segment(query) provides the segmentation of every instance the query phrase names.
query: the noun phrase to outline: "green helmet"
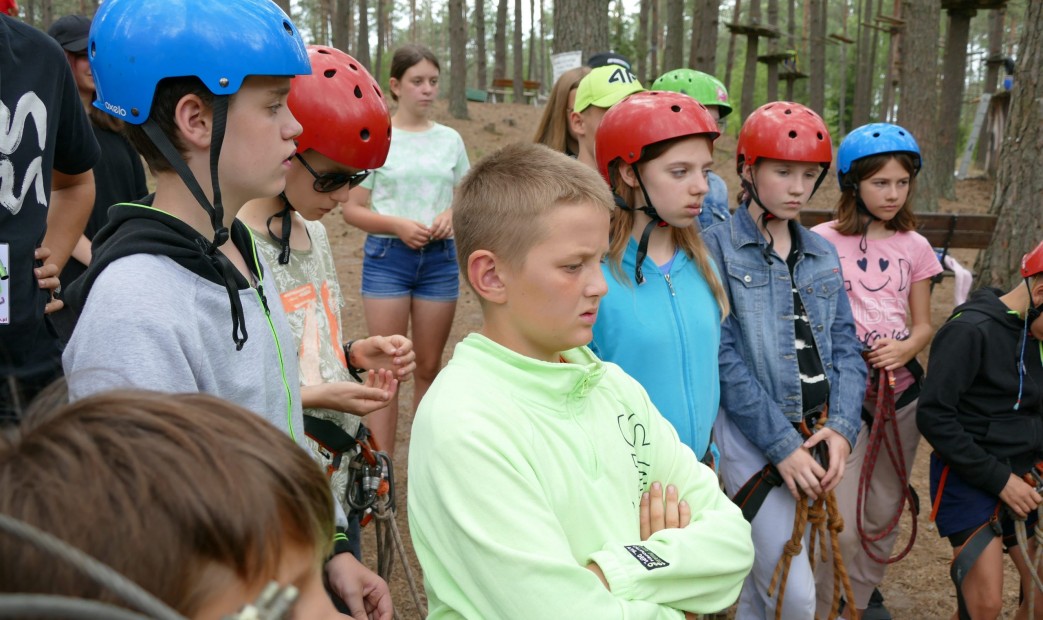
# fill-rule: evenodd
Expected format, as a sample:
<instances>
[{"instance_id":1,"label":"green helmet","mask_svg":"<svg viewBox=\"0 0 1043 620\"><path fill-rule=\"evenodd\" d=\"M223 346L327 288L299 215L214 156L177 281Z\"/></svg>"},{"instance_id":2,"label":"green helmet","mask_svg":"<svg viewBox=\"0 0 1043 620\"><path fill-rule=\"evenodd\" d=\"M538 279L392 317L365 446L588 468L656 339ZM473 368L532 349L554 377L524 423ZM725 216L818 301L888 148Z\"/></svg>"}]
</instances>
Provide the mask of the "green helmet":
<instances>
[{"instance_id":1,"label":"green helmet","mask_svg":"<svg viewBox=\"0 0 1043 620\"><path fill-rule=\"evenodd\" d=\"M731 113L732 108L728 101L728 93L723 83L713 76L693 69L683 68L668 72L656 79L652 86L651 90L676 92L686 94L705 106L718 106L720 119Z\"/></svg>"}]
</instances>

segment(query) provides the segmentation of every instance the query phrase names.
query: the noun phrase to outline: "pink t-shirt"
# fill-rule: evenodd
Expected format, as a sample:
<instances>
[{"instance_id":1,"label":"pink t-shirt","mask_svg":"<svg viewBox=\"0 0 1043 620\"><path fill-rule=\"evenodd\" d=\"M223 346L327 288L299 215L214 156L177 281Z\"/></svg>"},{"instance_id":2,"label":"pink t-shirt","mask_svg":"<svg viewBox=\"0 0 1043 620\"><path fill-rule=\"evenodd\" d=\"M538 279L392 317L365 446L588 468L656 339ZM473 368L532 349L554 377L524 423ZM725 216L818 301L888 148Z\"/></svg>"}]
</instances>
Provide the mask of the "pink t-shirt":
<instances>
[{"instance_id":1,"label":"pink t-shirt","mask_svg":"<svg viewBox=\"0 0 1043 620\"><path fill-rule=\"evenodd\" d=\"M830 241L837 249L844 275L844 282L851 306L859 339L867 349L879 338L906 339L909 335L908 321L909 301L912 284L929 278L941 272L942 268L930 243L918 232L899 232L886 239L867 240L867 249L864 254L860 248L861 235L842 235L833 228L835 221L816 225L812 230ZM912 384L913 378L907 369L903 368L895 372L896 392L900 393Z\"/></svg>"}]
</instances>

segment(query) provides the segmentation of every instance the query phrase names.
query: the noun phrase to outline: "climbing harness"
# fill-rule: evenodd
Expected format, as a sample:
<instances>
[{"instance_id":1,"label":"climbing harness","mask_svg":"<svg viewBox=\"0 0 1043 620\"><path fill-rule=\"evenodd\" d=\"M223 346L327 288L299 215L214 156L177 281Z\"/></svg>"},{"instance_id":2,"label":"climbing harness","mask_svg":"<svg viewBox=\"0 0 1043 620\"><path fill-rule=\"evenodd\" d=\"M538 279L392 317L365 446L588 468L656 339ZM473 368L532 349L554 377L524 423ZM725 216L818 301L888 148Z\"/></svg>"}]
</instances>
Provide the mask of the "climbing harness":
<instances>
[{"instance_id":1,"label":"climbing harness","mask_svg":"<svg viewBox=\"0 0 1043 620\"><path fill-rule=\"evenodd\" d=\"M895 382L893 373L879 372L875 415L870 430L863 467L859 477L856 499L856 529L862 547L868 557L881 564L891 564L904 558L913 548L917 532L917 506L910 487L896 413L896 407L894 390ZM863 509L870 492L870 484L882 446L886 449L890 462L898 476L903 490L902 500L893 516L884 528L873 534L865 532ZM883 539L896 529L907 504L912 516L912 530L905 547L897 555L890 557L880 557L869 544Z\"/></svg>"},{"instance_id":2,"label":"climbing harness","mask_svg":"<svg viewBox=\"0 0 1043 620\"><path fill-rule=\"evenodd\" d=\"M412 600L420 619L427 617L427 610L420 596L420 589L406 554L406 549L397 525L394 474L391 458L379 446L367 428L361 424L353 437L334 422L306 415L304 419L305 433L318 444L325 460L327 477L342 469L346 469L347 479L344 497L345 510L349 517L358 517L360 528L375 522L377 546L377 574L389 584L396 554L401 561ZM402 618L395 605L395 619Z\"/></svg>"},{"instance_id":3,"label":"climbing harness","mask_svg":"<svg viewBox=\"0 0 1043 620\"><path fill-rule=\"evenodd\" d=\"M1043 593L1043 582L1040 577L1040 571L1043 566L1043 532L1040 519L1043 519L1043 505L1036 508L1038 518L1034 528L1034 537L1036 544L1036 558L1034 562L1031 558L1028 549L1027 520L1016 516L1011 510L1010 514L1014 523L1015 534L1020 553L1026 565L1029 569L1032 580L1038 592ZM1023 475L1023 480L1034 488L1038 494L1043 492L1043 462L1037 462L1030 471ZM1035 596L1030 594L1028 615L1031 619L1035 617Z\"/></svg>"}]
</instances>

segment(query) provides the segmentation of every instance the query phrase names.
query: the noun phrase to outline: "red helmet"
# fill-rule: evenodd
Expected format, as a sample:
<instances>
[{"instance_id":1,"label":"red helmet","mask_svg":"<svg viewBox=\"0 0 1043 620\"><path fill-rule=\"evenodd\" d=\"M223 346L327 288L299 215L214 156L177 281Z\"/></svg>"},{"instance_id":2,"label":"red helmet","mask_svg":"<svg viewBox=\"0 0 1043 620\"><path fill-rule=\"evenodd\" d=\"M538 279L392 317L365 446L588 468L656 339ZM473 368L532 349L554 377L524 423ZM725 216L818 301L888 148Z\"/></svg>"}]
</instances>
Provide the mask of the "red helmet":
<instances>
[{"instance_id":1,"label":"red helmet","mask_svg":"<svg viewBox=\"0 0 1043 620\"><path fill-rule=\"evenodd\" d=\"M312 149L345 166L361 169L375 169L383 165L389 152L391 128L388 106L379 85L362 65L349 55L335 48L326 46L308 46L307 50L312 68L312 74L295 77L292 81L288 104L291 111L304 128L298 139L298 154Z\"/></svg>"},{"instance_id":2,"label":"red helmet","mask_svg":"<svg viewBox=\"0 0 1043 620\"><path fill-rule=\"evenodd\" d=\"M1043 273L1043 241L1031 251L1025 255L1022 259L1020 272L1023 278L1028 278Z\"/></svg>"},{"instance_id":3,"label":"red helmet","mask_svg":"<svg viewBox=\"0 0 1043 620\"><path fill-rule=\"evenodd\" d=\"M631 164L640 159L642 151L646 146L666 140L691 135L708 134L711 140L715 140L720 134L715 120L704 106L690 97L679 93L659 91L648 91L631 95L608 110L601 121L596 134L596 157L599 171L608 183L612 183L609 173L609 164L618 159Z\"/></svg>"},{"instance_id":4,"label":"red helmet","mask_svg":"<svg viewBox=\"0 0 1043 620\"><path fill-rule=\"evenodd\" d=\"M752 165L761 158L789 161L816 163L828 168L832 161L832 148L830 135L822 118L812 110L798 103L780 101L766 104L754 111L742 125L737 146L737 169L740 175L745 163Z\"/></svg>"}]
</instances>

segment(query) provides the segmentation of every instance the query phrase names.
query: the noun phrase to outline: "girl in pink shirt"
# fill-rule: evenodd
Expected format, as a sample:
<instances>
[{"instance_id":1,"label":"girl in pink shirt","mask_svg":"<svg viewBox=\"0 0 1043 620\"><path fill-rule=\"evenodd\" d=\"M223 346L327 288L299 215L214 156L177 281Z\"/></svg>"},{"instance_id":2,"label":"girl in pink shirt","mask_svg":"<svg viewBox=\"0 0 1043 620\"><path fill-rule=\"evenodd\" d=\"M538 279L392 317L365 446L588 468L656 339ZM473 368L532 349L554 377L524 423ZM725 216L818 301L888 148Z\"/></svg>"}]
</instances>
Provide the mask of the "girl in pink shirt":
<instances>
[{"instance_id":1,"label":"girl in pink shirt","mask_svg":"<svg viewBox=\"0 0 1043 620\"><path fill-rule=\"evenodd\" d=\"M907 501L912 508L916 502L907 481L920 437L916 425L916 406L922 372L915 356L929 343L932 333L930 318L930 278L942 270L930 243L916 231L916 222L910 203L915 178L922 165L919 147L911 133L896 125L876 122L851 131L838 150L838 173L842 194L836 208L836 219L812 228L837 247L858 334L870 372L863 410L863 426L845 467L846 474L835 491L846 526L841 534L841 551L851 579L855 600L846 603L858 607L860 617L867 620L890 620L879 590L887 564L903 557L908 548L892 559L891 554L897 538L900 518ZM829 563L819 562L817 591L828 595L833 590ZM819 600L819 612L828 611L829 600ZM882 386L885 400L877 400Z\"/></svg>"}]
</instances>

